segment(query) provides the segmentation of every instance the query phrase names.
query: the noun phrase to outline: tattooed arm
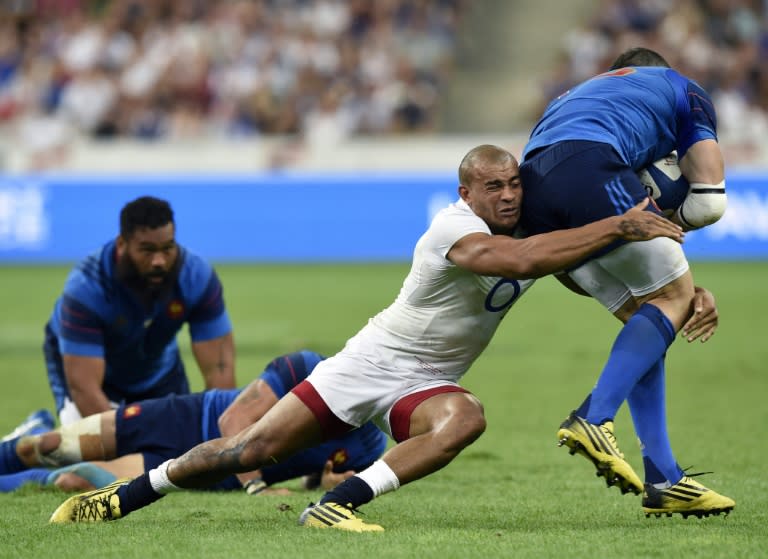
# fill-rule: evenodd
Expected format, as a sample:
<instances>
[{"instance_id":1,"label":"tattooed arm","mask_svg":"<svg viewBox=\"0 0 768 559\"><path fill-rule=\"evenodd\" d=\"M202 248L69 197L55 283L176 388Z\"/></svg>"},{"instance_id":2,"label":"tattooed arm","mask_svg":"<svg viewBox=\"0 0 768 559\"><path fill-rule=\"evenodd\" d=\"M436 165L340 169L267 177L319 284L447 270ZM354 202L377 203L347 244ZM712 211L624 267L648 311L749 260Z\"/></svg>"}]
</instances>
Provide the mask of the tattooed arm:
<instances>
[{"instance_id":1,"label":"tattooed arm","mask_svg":"<svg viewBox=\"0 0 768 559\"><path fill-rule=\"evenodd\" d=\"M235 388L235 373L234 369L235 353L233 336L231 332L217 338L192 343L192 350L205 381L205 389L220 388Z\"/></svg>"}]
</instances>

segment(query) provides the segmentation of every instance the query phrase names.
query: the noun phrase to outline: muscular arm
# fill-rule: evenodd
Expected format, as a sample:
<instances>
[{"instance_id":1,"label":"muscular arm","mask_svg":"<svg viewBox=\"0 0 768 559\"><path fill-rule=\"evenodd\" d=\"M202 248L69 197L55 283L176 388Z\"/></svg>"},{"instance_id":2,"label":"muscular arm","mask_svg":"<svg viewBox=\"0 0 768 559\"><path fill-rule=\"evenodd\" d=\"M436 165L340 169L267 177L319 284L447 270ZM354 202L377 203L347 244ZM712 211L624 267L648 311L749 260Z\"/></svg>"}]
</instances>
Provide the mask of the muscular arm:
<instances>
[{"instance_id":1,"label":"muscular arm","mask_svg":"<svg viewBox=\"0 0 768 559\"><path fill-rule=\"evenodd\" d=\"M105 361L100 357L94 357L63 354L63 360L64 372L71 398L77 407L82 417L110 410L110 403L102 388L105 372Z\"/></svg>"},{"instance_id":2,"label":"muscular arm","mask_svg":"<svg viewBox=\"0 0 768 559\"><path fill-rule=\"evenodd\" d=\"M278 400L277 396L268 384L261 379L257 379L249 384L230 405L219 418L218 423L221 434L226 437L232 436L258 421ZM255 471L236 475L243 485L252 479L260 477L260 471Z\"/></svg>"},{"instance_id":3,"label":"muscular arm","mask_svg":"<svg viewBox=\"0 0 768 559\"><path fill-rule=\"evenodd\" d=\"M235 352L233 337L231 332L220 337L204 341L192 342L191 347L205 382L206 389L219 388L234 388L236 384L234 368Z\"/></svg>"},{"instance_id":4,"label":"muscular arm","mask_svg":"<svg viewBox=\"0 0 768 559\"><path fill-rule=\"evenodd\" d=\"M616 240L639 241L665 236L681 242L683 237L681 228L660 216L642 209L649 203L647 199L622 215L610 217L581 227L536 235L523 239L517 239L502 235L489 235L481 233L470 234L457 241L447 254L448 258L457 265L480 275L500 276L512 279L538 278L574 265L596 250L604 247Z\"/></svg>"},{"instance_id":5,"label":"muscular arm","mask_svg":"<svg viewBox=\"0 0 768 559\"><path fill-rule=\"evenodd\" d=\"M219 428L223 436L233 436L259 420L279 399L268 384L261 379L257 379L248 385L219 417L218 422Z\"/></svg>"},{"instance_id":6,"label":"muscular arm","mask_svg":"<svg viewBox=\"0 0 768 559\"><path fill-rule=\"evenodd\" d=\"M685 176L689 183L717 184L724 180L724 161L721 151L717 142L713 140L704 140L696 143L690 147L683 158L679 161L680 171Z\"/></svg>"}]
</instances>

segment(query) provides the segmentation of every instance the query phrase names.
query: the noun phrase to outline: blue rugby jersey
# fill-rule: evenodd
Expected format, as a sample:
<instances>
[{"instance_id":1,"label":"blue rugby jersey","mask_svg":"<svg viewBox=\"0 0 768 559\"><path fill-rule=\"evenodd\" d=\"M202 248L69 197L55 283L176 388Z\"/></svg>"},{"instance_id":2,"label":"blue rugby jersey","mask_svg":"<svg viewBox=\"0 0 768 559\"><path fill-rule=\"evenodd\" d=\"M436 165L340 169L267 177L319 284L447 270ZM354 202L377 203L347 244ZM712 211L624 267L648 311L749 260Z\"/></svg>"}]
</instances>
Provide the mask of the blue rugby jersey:
<instances>
[{"instance_id":1,"label":"blue rugby jersey","mask_svg":"<svg viewBox=\"0 0 768 559\"><path fill-rule=\"evenodd\" d=\"M698 85L672 69L660 67L627 67L600 74L572 88L552 101L535 127L523 152L523 160L534 150L565 140L588 140L610 144L633 170L638 171L676 149L681 159L693 143L707 139L716 139L716 118L710 95Z\"/></svg>"},{"instance_id":2,"label":"blue rugby jersey","mask_svg":"<svg viewBox=\"0 0 768 559\"><path fill-rule=\"evenodd\" d=\"M175 337L186 321L192 341L202 341L222 336L231 331L231 323L224 304L222 286L212 266L196 255L179 246L180 269L178 279L171 293L147 310L132 292L116 280L115 241L109 241L99 250L82 260L69 274L62 294L56 302L47 327L49 335L46 343L57 346L56 359L61 354L102 357L106 363L104 390L109 398L116 401L132 401L134 395L142 395L163 384L171 376L185 373ZM52 373L61 375L60 384L65 387L62 366Z\"/></svg>"}]
</instances>

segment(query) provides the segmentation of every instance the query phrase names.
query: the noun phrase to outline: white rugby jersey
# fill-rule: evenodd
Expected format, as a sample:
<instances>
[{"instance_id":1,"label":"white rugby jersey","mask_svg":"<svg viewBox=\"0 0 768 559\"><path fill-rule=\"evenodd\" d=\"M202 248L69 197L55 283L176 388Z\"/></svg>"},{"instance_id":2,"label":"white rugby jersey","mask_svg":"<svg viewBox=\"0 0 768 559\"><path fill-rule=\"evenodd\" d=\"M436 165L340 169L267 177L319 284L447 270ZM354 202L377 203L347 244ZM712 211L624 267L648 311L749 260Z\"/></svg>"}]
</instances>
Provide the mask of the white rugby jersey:
<instances>
[{"instance_id":1,"label":"white rugby jersey","mask_svg":"<svg viewBox=\"0 0 768 559\"><path fill-rule=\"evenodd\" d=\"M467 235L478 232L491 234L487 224L473 212L464 201L459 200L438 213L428 229L416 244L411 269L394 303L371 319L361 331L349 341L346 350L361 353L377 366L408 376L408 370L423 378L425 372L437 379L458 380L487 346L508 310L533 283L533 279L517 280L478 275L457 266L445 257L456 242Z\"/></svg>"}]
</instances>

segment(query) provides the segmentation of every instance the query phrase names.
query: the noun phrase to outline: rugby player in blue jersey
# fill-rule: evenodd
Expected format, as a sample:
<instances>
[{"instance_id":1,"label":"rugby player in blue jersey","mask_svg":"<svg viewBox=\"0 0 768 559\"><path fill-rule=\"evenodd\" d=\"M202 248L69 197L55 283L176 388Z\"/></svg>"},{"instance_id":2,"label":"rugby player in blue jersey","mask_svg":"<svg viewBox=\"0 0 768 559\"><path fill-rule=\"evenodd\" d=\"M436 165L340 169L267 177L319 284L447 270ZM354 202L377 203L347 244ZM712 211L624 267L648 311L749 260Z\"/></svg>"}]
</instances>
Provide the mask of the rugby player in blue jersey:
<instances>
[{"instance_id":1,"label":"rugby player in blue jersey","mask_svg":"<svg viewBox=\"0 0 768 559\"><path fill-rule=\"evenodd\" d=\"M306 377L324 357L314 352L305 350L278 357L270 362L260 376L243 389L213 390L187 395L173 395L121 405L117 409L90 416L47 433L14 439L0 444L0 492L13 490L25 483L55 484L71 491L105 486L120 477L134 477L184 453L201 442L237 433L241 428L256 422L281 398ZM245 488L249 494L255 494L278 482L304 476L308 488L321 484L328 488L372 464L386 448L386 435L370 422L358 429L300 452L280 463L267 465L256 471L229 477L209 488L215 490Z\"/></svg>"},{"instance_id":2,"label":"rugby player in blue jersey","mask_svg":"<svg viewBox=\"0 0 768 559\"><path fill-rule=\"evenodd\" d=\"M709 95L699 85L669 67L657 52L637 47L622 54L608 71L579 84L552 101L535 127L524 150L520 172L524 190L521 224L529 235L576 228L625 211L648 196L636 173L676 149L681 171L690 183L689 194L672 219L687 230L703 227L719 219L726 207L723 158L717 142L715 110ZM693 311L694 282L681 244L661 237L645 242L616 241L570 269L566 282L594 297L625 323L595 386L584 402L562 424L557 434L559 442L592 461L610 486L616 484L625 492L644 493L642 507L647 516L676 513L699 516L732 511L735 501L707 488L682 470L672 451L666 427L664 361L667 350ZM642 482L620 452L613 433L613 418L626 399L643 453L645 478Z\"/></svg>"},{"instance_id":3,"label":"rugby player in blue jersey","mask_svg":"<svg viewBox=\"0 0 768 559\"><path fill-rule=\"evenodd\" d=\"M205 381L205 388L235 388L234 349L231 323L226 310L220 281L212 267L201 258L176 243L173 211L167 201L145 196L127 203L121 210L119 236L79 263L70 273L45 329L44 351L50 384L60 422L66 424L83 417L115 408L119 404L167 395L189 393L189 385L175 336L186 322L189 326L192 351Z\"/></svg>"}]
</instances>

